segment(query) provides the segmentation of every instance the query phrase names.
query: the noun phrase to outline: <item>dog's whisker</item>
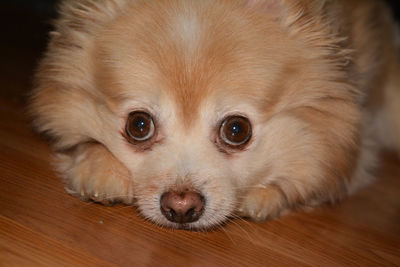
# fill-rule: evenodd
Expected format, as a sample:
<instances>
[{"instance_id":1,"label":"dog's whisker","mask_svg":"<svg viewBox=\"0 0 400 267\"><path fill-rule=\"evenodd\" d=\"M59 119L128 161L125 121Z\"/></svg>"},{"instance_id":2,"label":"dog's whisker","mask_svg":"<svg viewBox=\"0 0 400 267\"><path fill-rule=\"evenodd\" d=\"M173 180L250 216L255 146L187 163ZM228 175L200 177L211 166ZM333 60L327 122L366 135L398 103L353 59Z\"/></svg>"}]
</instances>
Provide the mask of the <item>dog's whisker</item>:
<instances>
[{"instance_id":1,"label":"dog's whisker","mask_svg":"<svg viewBox=\"0 0 400 267\"><path fill-rule=\"evenodd\" d=\"M242 223L246 224L247 228L247 229L252 230L254 235L255 233L254 225L252 223L240 216L235 214L233 214L230 216L234 218L233 219L240 221Z\"/></svg>"},{"instance_id":2,"label":"dog's whisker","mask_svg":"<svg viewBox=\"0 0 400 267\"><path fill-rule=\"evenodd\" d=\"M254 239L250 236L249 232L244 229L241 225L234 221L235 220L230 219L229 222L235 225L235 227L239 228L241 231L248 239L251 243L254 243ZM240 220L244 221L243 219ZM251 230L251 227L250 228Z\"/></svg>"},{"instance_id":3,"label":"dog's whisker","mask_svg":"<svg viewBox=\"0 0 400 267\"><path fill-rule=\"evenodd\" d=\"M232 243L232 244L237 245L237 244L230 235L226 229L223 228L225 227L221 227L222 230L225 234L230 240Z\"/></svg>"}]
</instances>

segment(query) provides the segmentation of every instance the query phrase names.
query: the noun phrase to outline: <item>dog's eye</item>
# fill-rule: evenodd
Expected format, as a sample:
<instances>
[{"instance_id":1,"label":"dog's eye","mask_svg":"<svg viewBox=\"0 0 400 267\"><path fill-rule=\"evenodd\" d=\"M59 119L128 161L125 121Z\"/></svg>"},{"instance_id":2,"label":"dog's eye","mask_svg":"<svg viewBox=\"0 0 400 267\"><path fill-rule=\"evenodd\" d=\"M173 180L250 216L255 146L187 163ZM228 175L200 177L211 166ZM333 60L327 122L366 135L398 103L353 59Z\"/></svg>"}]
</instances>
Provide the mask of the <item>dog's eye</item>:
<instances>
[{"instance_id":1,"label":"dog's eye","mask_svg":"<svg viewBox=\"0 0 400 267\"><path fill-rule=\"evenodd\" d=\"M126 132L131 142L132 141L145 141L149 139L153 136L155 128L154 125L152 118L149 114L145 112L138 111L136 112L131 112L128 117L126 125Z\"/></svg>"},{"instance_id":2,"label":"dog's eye","mask_svg":"<svg viewBox=\"0 0 400 267\"><path fill-rule=\"evenodd\" d=\"M225 119L221 125L220 130L220 138L227 144L231 146L238 147L245 144L250 140L252 132L250 123L248 119L244 117L240 116L232 116Z\"/></svg>"}]
</instances>

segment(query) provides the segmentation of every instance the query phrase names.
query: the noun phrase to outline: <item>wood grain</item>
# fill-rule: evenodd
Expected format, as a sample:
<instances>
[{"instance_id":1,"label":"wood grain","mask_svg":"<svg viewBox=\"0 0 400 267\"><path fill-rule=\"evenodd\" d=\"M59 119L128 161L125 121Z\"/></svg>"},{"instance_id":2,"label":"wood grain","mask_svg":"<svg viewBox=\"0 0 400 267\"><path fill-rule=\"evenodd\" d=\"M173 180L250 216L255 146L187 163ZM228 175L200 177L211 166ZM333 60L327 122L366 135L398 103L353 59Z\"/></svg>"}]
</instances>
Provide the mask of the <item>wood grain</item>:
<instances>
[{"instance_id":1,"label":"wood grain","mask_svg":"<svg viewBox=\"0 0 400 267\"><path fill-rule=\"evenodd\" d=\"M349 265L372 266L400 266L400 164L395 155L382 154L383 165L377 174L378 179L375 184L334 206L324 206L308 212L299 212L271 221L259 223L242 220L232 220L223 227L211 232L193 232L161 228L141 218L135 208L121 205L108 207L88 202L83 202L70 196L64 191L63 182L53 171L51 165L51 151L45 141L33 133L29 125L29 119L24 110L24 96L29 88L29 80L34 64L43 47L34 48L23 46L11 49L12 43L1 43L0 48L10 52L4 60L0 61L0 70L12 69L13 75L0 74L1 95L0 104L0 266L203 266L340 266ZM32 28L39 24L37 20L24 16L25 24ZM18 41L25 42L32 41L30 28L25 37Z\"/></svg>"}]
</instances>

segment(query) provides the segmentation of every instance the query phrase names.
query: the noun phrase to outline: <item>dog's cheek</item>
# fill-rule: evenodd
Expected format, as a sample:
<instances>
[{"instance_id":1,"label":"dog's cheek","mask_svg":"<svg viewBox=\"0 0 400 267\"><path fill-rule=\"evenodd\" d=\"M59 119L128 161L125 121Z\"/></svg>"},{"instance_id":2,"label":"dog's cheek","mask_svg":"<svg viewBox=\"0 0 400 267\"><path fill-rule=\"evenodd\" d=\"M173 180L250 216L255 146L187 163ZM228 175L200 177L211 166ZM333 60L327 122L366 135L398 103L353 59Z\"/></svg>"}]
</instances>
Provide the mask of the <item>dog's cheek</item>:
<instances>
[{"instance_id":1,"label":"dog's cheek","mask_svg":"<svg viewBox=\"0 0 400 267\"><path fill-rule=\"evenodd\" d=\"M356 138L355 128L346 129L336 136L331 135L327 132L324 125L316 125L296 116L290 115L281 115L270 120L259 134L257 144L254 150L250 152L245 165L252 166L248 171L247 179L239 179L238 183L244 196L246 189L260 185L272 185L279 188L289 205L304 204L329 200L333 201L346 192L346 185L352 173L357 152L357 142L351 139Z\"/></svg>"},{"instance_id":2,"label":"dog's cheek","mask_svg":"<svg viewBox=\"0 0 400 267\"><path fill-rule=\"evenodd\" d=\"M202 219L200 223L207 227L214 226L220 224L224 222L231 216L237 205L236 190L236 185L235 185L232 172L228 170L223 172L219 172L215 173L207 177L212 177L211 180L206 181L203 191L207 200L206 205L206 209Z\"/></svg>"}]
</instances>

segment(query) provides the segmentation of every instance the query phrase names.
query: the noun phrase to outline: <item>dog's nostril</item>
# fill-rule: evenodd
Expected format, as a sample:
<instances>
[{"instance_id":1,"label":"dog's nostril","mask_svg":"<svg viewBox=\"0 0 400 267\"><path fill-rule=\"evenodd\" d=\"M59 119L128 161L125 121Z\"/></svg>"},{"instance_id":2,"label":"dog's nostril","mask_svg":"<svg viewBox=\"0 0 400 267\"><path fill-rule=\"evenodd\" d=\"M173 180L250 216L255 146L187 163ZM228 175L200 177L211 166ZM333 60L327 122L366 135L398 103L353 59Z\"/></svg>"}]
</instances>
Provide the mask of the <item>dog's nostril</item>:
<instances>
[{"instance_id":1,"label":"dog's nostril","mask_svg":"<svg viewBox=\"0 0 400 267\"><path fill-rule=\"evenodd\" d=\"M204 197L200 194L196 192L192 191L186 191L180 192L170 191L165 193L161 196L160 203L160 207L161 211L166 218L170 221L178 223L188 223L196 221L200 218L203 212L204 206Z\"/></svg>"},{"instance_id":2,"label":"dog's nostril","mask_svg":"<svg viewBox=\"0 0 400 267\"><path fill-rule=\"evenodd\" d=\"M194 214L195 216L195 210L196 209L192 208L190 209L186 212L185 216L192 217Z\"/></svg>"}]
</instances>

